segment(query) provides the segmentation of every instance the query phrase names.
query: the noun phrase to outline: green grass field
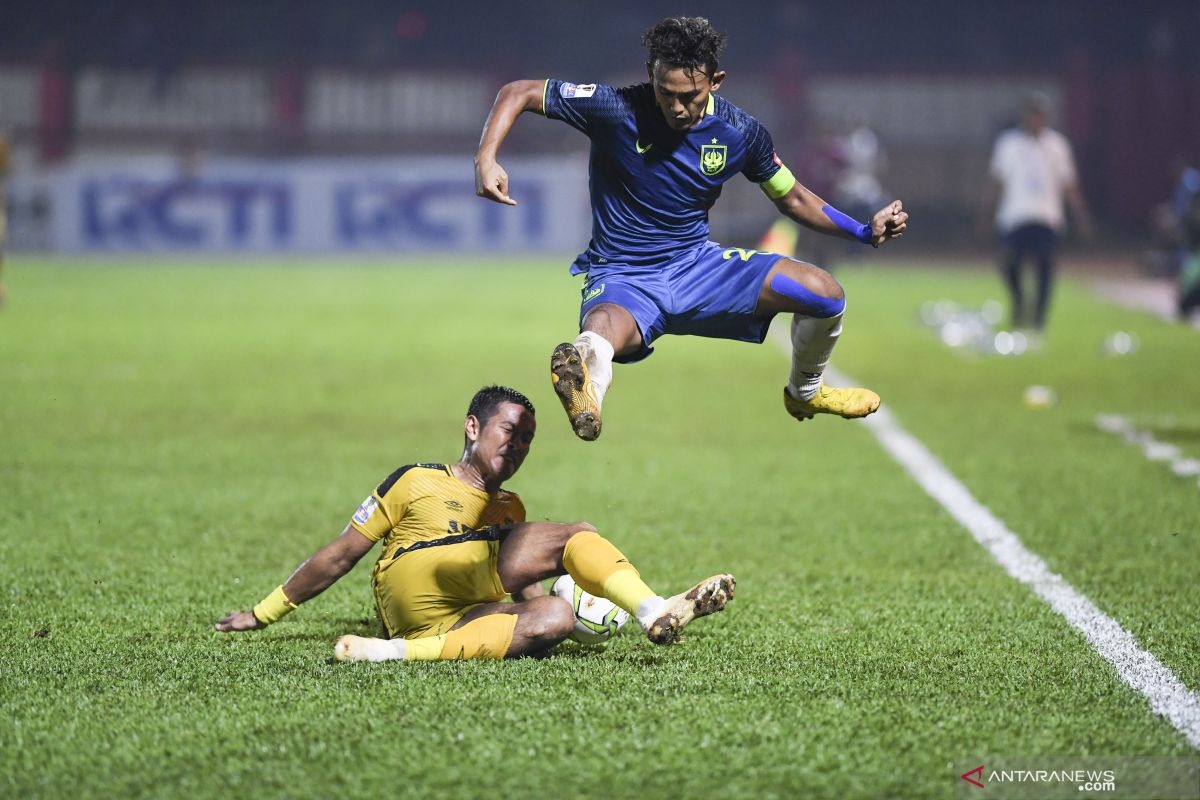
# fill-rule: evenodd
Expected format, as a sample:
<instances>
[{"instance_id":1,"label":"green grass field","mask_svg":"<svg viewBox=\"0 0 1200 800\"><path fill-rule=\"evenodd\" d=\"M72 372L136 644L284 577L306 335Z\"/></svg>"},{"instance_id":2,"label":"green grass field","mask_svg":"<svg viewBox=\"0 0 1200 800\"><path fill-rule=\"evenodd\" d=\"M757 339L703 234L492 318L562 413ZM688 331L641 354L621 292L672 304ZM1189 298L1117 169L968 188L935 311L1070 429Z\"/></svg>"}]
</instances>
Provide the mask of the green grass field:
<instances>
[{"instance_id":1,"label":"green grass field","mask_svg":"<svg viewBox=\"0 0 1200 800\"><path fill-rule=\"evenodd\" d=\"M575 441L551 392L545 366L554 344L573 335L579 292L559 261L318 263L52 261L23 258L5 268L10 302L0 315L0 797L780 797L951 797L959 780L954 764L996 756L1195 756L1196 751L1053 610L1010 576L882 450L863 425L828 419L796 425L779 402L789 363L780 347L667 337L647 363L617 369L599 443ZM945 347L915 320L920 302L942 296L971 305L1001 294L990 272L872 268L843 271L851 308L834 362L869 387L1035 553L1129 631L1193 690L1200 686L1200 487L1094 425L1097 413L1123 414L1200 459L1200 335L1093 299L1081 284L1062 283L1045 349L1016 359L971 357ZM267 631L222 636L211 627L226 610L250 607L342 528L363 497L398 464L458 459L464 406L478 386L502 381L528 393L542 413L533 453L512 483L534 518L590 521L619 545L660 592L673 593L718 570L738 575L738 597L725 614L697 623L681 646L656 649L630 628L604 649L565 645L545 661L330 665L335 637L374 630L368 558L329 591ZM1116 329L1137 331L1142 349L1122 359L1102 356L1099 342ZM1052 385L1060 404L1031 411L1020 400L1028 384Z\"/></svg>"}]
</instances>

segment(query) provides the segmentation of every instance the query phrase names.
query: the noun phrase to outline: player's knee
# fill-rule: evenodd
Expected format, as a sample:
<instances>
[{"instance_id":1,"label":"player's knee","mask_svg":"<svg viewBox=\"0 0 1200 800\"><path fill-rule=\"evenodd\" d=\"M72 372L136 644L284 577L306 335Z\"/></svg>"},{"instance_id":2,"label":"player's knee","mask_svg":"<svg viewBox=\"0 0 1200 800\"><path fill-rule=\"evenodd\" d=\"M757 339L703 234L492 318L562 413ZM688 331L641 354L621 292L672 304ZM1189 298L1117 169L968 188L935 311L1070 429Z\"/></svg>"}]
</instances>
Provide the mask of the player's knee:
<instances>
[{"instance_id":1,"label":"player's knee","mask_svg":"<svg viewBox=\"0 0 1200 800\"><path fill-rule=\"evenodd\" d=\"M567 638L574 631L575 617L572 607L564 598L553 596L547 599L557 602L553 602L553 635L555 639L560 640Z\"/></svg>"},{"instance_id":2,"label":"player's knee","mask_svg":"<svg viewBox=\"0 0 1200 800\"><path fill-rule=\"evenodd\" d=\"M808 264L803 264L799 271L784 269L774 272L770 279L770 289L790 303L791 307L787 309L810 316L821 318L831 318L843 313L845 308L845 293L840 283L828 272L818 267Z\"/></svg>"},{"instance_id":3,"label":"player's knee","mask_svg":"<svg viewBox=\"0 0 1200 800\"><path fill-rule=\"evenodd\" d=\"M523 631L527 637L544 642L556 642L564 640L574 629L574 615L570 604L562 598L551 595L530 601L532 606L522 621Z\"/></svg>"},{"instance_id":4,"label":"player's knee","mask_svg":"<svg viewBox=\"0 0 1200 800\"><path fill-rule=\"evenodd\" d=\"M817 293L823 297L836 303L841 303L844 307L845 295L844 290L839 281L828 272L819 268L815 268L816 277Z\"/></svg>"}]
</instances>

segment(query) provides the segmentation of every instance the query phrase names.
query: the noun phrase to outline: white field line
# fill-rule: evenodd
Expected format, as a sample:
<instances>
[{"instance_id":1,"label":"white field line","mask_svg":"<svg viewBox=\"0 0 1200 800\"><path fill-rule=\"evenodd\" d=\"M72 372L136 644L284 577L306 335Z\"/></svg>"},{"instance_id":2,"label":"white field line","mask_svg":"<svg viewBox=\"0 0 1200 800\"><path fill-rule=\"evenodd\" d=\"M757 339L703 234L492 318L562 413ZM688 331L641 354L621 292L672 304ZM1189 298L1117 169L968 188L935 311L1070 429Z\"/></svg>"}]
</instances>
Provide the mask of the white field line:
<instances>
[{"instance_id":1,"label":"white field line","mask_svg":"<svg viewBox=\"0 0 1200 800\"><path fill-rule=\"evenodd\" d=\"M1120 415L1101 415L1096 418L1096 425L1100 430L1120 436L1127 442L1140 447L1148 460L1166 462L1173 473L1181 477L1188 477L1200 475L1200 460L1185 457L1178 446L1157 441L1149 432L1136 429L1130 420Z\"/></svg>"},{"instance_id":2,"label":"white field line","mask_svg":"<svg viewBox=\"0 0 1200 800\"><path fill-rule=\"evenodd\" d=\"M917 439L905 430L885 407L863 421L888 453L985 548L1010 576L1027 586L1084 635L1101 656L1110 663L1124 682L1147 698L1153 712L1165 718L1196 748L1200 749L1200 693L1189 690L1175 674L1150 653L1140 648L1132 635L1058 575L1052 572L1041 558L1025 547L1016 535L986 507ZM854 381L830 368L825 375L836 385L857 385ZM790 342L776 338L790 354Z\"/></svg>"}]
</instances>

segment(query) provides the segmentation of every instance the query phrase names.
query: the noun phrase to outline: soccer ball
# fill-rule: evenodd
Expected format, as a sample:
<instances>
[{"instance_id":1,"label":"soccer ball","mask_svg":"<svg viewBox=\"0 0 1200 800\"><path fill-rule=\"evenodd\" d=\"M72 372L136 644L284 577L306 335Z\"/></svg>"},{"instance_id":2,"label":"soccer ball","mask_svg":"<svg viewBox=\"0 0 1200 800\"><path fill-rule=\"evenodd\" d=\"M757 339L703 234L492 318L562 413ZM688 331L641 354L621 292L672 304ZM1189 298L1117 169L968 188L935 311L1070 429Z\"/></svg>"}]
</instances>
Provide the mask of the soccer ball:
<instances>
[{"instance_id":1,"label":"soccer ball","mask_svg":"<svg viewBox=\"0 0 1200 800\"><path fill-rule=\"evenodd\" d=\"M569 638L584 644L595 644L607 642L629 620L630 615L605 598L595 596L585 591L567 574L558 578L552 588L552 593L568 602L574 611L575 627Z\"/></svg>"}]
</instances>

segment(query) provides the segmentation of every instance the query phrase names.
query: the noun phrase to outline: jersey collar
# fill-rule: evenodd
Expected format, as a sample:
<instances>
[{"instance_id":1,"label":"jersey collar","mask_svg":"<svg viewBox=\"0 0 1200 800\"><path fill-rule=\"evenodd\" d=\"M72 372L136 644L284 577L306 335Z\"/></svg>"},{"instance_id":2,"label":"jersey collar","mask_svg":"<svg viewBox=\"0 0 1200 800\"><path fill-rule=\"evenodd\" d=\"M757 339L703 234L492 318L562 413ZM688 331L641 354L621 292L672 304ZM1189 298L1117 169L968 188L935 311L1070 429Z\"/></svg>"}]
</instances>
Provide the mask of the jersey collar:
<instances>
[{"instance_id":1,"label":"jersey collar","mask_svg":"<svg viewBox=\"0 0 1200 800\"><path fill-rule=\"evenodd\" d=\"M704 115L688 132L695 131L707 126L714 116L715 108L715 95L710 93L706 106Z\"/></svg>"}]
</instances>

